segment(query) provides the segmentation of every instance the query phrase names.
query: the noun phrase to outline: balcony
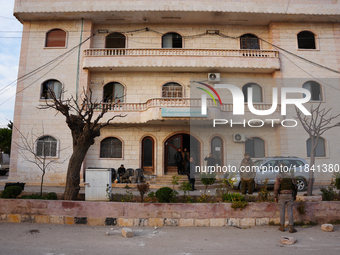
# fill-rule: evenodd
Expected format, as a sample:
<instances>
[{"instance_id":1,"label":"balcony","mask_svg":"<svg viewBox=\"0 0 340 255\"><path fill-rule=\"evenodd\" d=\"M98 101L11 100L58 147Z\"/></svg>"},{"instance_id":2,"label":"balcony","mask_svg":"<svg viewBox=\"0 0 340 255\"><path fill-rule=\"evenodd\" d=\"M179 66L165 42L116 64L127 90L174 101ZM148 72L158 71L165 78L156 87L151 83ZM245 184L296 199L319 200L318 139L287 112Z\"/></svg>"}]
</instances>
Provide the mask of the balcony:
<instances>
[{"instance_id":1,"label":"balcony","mask_svg":"<svg viewBox=\"0 0 340 255\"><path fill-rule=\"evenodd\" d=\"M86 49L84 53L83 68L93 71L158 71L191 72L240 72L263 73L271 73L276 70L280 70L279 51L261 50L249 50L239 49L235 50L225 49L168 49L160 49Z\"/></svg>"},{"instance_id":2,"label":"balcony","mask_svg":"<svg viewBox=\"0 0 340 255\"><path fill-rule=\"evenodd\" d=\"M109 112L105 114L102 120L104 122L106 121L114 115L127 115L123 118L117 118L113 121L116 123L147 123L157 121L160 125L162 121L167 120L167 125L169 120L174 122L179 121L187 121L191 118L194 118L206 121L206 120L210 121L215 118L232 119L237 121L245 119L247 121L251 119L259 119L263 120L268 119L273 119L282 120L282 116L280 114L281 110L281 106L279 105L273 114L266 116L258 116L251 113L248 109L247 105L245 105L245 112L244 116L237 116L233 115L233 104L226 104L215 106L212 100L207 100L208 112L207 116L200 115L201 107L201 98L154 98L148 100L144 103L119 103L115 104L111 103L102 103L97 106L96 111L98 114L104 107ZM271 108L272 104L258 103L254 105L255 109L260 110L267 110Z\"/></svg>"}]
</instances>

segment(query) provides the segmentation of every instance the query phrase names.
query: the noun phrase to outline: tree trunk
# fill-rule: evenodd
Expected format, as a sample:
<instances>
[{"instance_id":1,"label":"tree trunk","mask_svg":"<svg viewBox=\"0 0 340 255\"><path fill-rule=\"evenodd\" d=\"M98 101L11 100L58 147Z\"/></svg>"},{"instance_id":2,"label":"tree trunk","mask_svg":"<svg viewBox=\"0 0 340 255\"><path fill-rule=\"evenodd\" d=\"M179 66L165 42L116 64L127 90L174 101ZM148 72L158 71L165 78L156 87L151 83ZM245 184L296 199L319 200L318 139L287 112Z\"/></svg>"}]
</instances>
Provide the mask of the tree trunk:
<instances>
[{"instance_id":1,"label":"tree trunk","mask_svg":"<svg viewBox=\"0 0 340 255\"><path fill-rule=\"evenodd\" d=\"M314 169L315 160L315 156L314 137L311 137L311 153L310 158L309 173L308 188L307 192L307 196L312 196L313 187L314 177L314 170L310 170L313 169Z\"/></svg>"},{"instance_id":2,"label":"tree trunk","mask_svg":"<svg viewBox=\"0 0 340 255\"><path fill-rule=\"evenodd\" d=\"M64 196L65 201L66 200L77 200L80 188L79 183L80 185L80 176L81 166L83 162L87 152L89 148L92 144L87 140L94 140L89 138L87 139L82 139L82 142L80 142L73 146L73 152L68 165L66 184Z\"/></svg>"},{"instance_id":3,"label":"tree trunk","mask_svg":"<svg viewBox=\"0 0 340 255\"><path fill-rule=\"evenodd\" d=\"M44 169L41 179L40 192L40 196L42 196L43 184L44 177L45 173L45 171Z\"/></svg>"}]
</instances>

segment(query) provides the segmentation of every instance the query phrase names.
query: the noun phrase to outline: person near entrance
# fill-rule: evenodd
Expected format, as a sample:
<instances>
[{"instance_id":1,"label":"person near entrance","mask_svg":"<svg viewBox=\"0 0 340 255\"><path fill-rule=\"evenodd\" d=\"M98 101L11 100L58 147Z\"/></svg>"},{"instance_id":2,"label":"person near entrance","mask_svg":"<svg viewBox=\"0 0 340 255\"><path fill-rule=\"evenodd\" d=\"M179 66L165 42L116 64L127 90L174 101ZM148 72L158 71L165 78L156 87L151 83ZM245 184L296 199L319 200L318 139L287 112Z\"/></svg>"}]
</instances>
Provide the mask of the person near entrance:
<instances>
[{"instance_id":1,"label":"person near entrance","mask_svg":"<svg viewBox=\"0 0 340 255\"><path fill-rule=\"evenodd\" d=\"M190 154L185 147L182 153L183 161L182 173L184 173L182 174L186 173L186 168L188 161L189 163L190 158Z\"/></svg>"},{"instance_id":2,"label":"person near entrance","mask_svg":"<svg viewBox=\"0 0 340 255\"><path fill-rule=\"evenodd\" d=\"M254 167L253 168L254 164L250 157L250 155L247 151L244 155L244 159L242 160L240 168L241 188L242 194L246 194L248 188L248 194L252 195L251 194L253 193L254 185L254 179L256 175L256 171Z\"/></svg>"},{"instance_id":3,"label":"person near entrance","mask_svg":"<svg viewBox=\"0 0 340 255\"><path fill-rule=\"evenodd\" d=\"M176 163L177 169L177 171L179 175L182 174L182 169L184 161L183 162L183 157L181 152L181 148L180 147L176 153L175 152L174 158Z\"/></svg>"},{"instance_id":4,"label":"person near entrance","mask_svg":"<svg viewBox=\"0 0 340 255\"><path fill-rule=\"evenodd\" d=\"M188 178L188 179L190 183L192 188L191 187L191 191L197 190L195 188L195 175L194 177L195 170L195 166L193 157L190 157L190 161L187 163L186 167L186 171Z\"/></svg>"},{"instance_id":5,"label":"person near entrance","mask_svg":"<svg viewBox=\"0 0 340 255\"><path fill-rule=\"evenodd\" d=\"M126 169L125 169L123 164L121 164L121 165L118 169L118 173L117 178L119 183L121 183L123 180L123 178L125 174Z\"/></svg>"},{"instance_id":6,"label":"person near entrance","mask_svg":"<svg viewBox=\"0 0 340 255\"><path fill-rule=\"evenodd\" d=\"M280 163L280 173L276 176L274 188L275 202L279 203L280 211L280 225L279 230L283 232L285 231L284 224L285 226L285 208L287 204L287 209L289 224L289 233L294 233L298 231L294 227L293 211L294 201L296 200L297 190L297 186L296 179L289 173L289 169L284 163Z\"/></svg>"},{"instance_id":7,"label":"person near entrance","mask_svg":"<svg viewBox=\"0 0 340 255\"><path fill-rule=\"evenodd\" d=\"M207 161L207 168L208 170L206 171L210 173L210 170L212 166L216 166L216 162L214 157L213 156L211 152L209 155L209 157L205 157L204 160Z\"/></svg>"}]
</instances>

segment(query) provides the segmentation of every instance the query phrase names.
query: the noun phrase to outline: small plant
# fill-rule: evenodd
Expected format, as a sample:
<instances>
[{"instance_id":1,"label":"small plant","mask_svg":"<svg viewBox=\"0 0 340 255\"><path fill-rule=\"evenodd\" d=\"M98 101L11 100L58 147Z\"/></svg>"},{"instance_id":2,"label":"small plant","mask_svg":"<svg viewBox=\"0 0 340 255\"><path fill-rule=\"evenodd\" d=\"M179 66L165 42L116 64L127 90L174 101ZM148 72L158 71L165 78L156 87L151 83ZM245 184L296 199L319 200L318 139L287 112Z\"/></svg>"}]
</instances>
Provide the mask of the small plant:
<instances>
[{"instance_id":1,"label":"small plant","mask_svg":"<svg viewBox=\"0 0 340 255\"><path fill-rule=\"evenodd\" d=\"M170 203L175 194L174 193L172 189L168 187L163 187L156 191L156 196L159 202L162 203Z\"/></svg>"},{"instance_id":2,"label":"small plant","mask_svg":"<svg viewBox=\"0 0 340 255\"><path fill-rule=\"evenodd\" d=\"M320 188L320 190L322 193L322 200L325 201L333 201L337 200L337 194L334 190L333 186L328 186L328 189L324 187Z\"/></svg>"},{"instance_id":3,"label":"small plant","mask_svg":"<svg viewBox=\"0 0 340 255\"><path fill-rule=\"evenodd\" d=\"M125 189L129 189L131 188L127 185L123 188Z\"/></svg>"},{"instance_id":4,"label":"small plant","mask_svg":"<svg viewBox=\"0 0 340 255\"><path fill-rule=\"evenodd\" d=\"M151 191L148 195L149 198L154 198L155 196L155 192L153 191Z\"/></svg>"},{"instance_id":5,"label":"small plant","mask_svg":"<svg viewBox=\"0 0 340 255\"><path fill-rule=\"evenodd\" d=\"M334 186L338 191L339 189L339 199L340 197L340 173L338 172L337 172L333 174L334 182L332 179L332 182Z\"/></svg>"},{"instance_id":6,"label":"small plant","mask_svg":"<svg viewBox=\"0 0 340 255\"><path fill-rule=\"evenodd\" d=\"M227 193L222 196L222 200L225 202L231 202L244 201L244 196L242 194L238 193Z\"/></svg>"},{"instance_id":7,"label":"small plant","mask_svg":"<svg viewBox=\"0 0 340 255\"><path fill-rule=\"evenodd\" d=\"M231 206L231 208L233 208L235 210L239 208L241 210L243 210L248 204L248 202L246 201L234 201Z\"/></svg>"},{"instance_id":8,"label":"small plant","mask_svg":"<svg viewBox=\"0 0 340 255\"><path fill-rule=\"evenodd\" d=\"M299 213L300 214L305 214L305 210L306 202L302 201L301 201L299 202L298 203L297 209Z\"/></svg>"},{"instance_id":9,"label":"small plant","mask_svg":"<svg viewBox=\"0 0 340 255\"><path fill-rule=\"evenodd\" d=\"M261 189L258 194L258 201L261 202L267 202L269 201L270 193L267 188L268 181L269 181L267 177L265 180L266 181L261 182L263 183L263 187L262 185Z\"/></svg>"},{"instance_id":10,"label":"small plant","mask_svg":"<svg viewBox=\"0 0 340 255\"><path fill-rule=\"evenodd\" d=\"M200 175L200 178L202 183L205 187L204 191L204 195L206 195L206 191L209 185L213 185L216 179L214 174L206 173L204 173Z\"/></svg>"},{"instance_id":11,"label":"small plant","mask_svg":"<svg viewBox=\"0 0 340 255\"><path fill-rule=\"evenodd\" d=\"M12 186L8 187L2 191L0 197L3 198L16 198L21 194L22 190L23 189L19 186Z\"/></svg>"},{"instance_id":12,"label":"small plant","mask_svg":"<svg viewBox=\"0 0 340 255\"><path fill-rule=\"evenodd\" d=\"M138 183L137 188L140 194L141 198L141 202L143 202L144 195L149 191L149 184L147 183L141 183L143 184L139 184Z\"/></svg>"},{"instance_id":13,"label":"small plant","mask_svg":"<svg viewBox=\"0 0 340 255\"><path fill-rule=\"evenodd\" d=\"M333 220L329 221L329 224L338 225L340 224L340 220Z\"/></svg>"},{"instance_id":14,"label":"small plant","mask_svg":"<svg viewBox=\"0 0 340 255\"><path fill-rule=\"evenodd\" d=\"M173 177L172 175L172 180L173 190L175 190L175 185L179 185L179 181L181 177L176 175L174 175Z\"/></svg>"},{"instance_id":15,"label":"small plant","mask_svg":"<svg viewBox=\"0 0 340 255\"><path fill-rule=\"evenodd\" d=\"M234 183L235 185L236 179L233 177L235 177L235 173L227 173L225 176L225 178L223 178L222 183L226 186L227 192L229 192L229 188L232 187L233 187Z\"/></svg>"},{"instance_id":16,"label":"small plant","mask_svg":"<svg viewBox=\"0 0 340 255\"><path fill-rule=\"evenodd\" d=\"M199 203L207 203L209 198L210 198L210 195L208 195L200 194L202 195L198 197L196 202Z\"/></svg>"},{"instance_id":17,"label":"small plant","mask_svg":"<svg viewBox=\"0 0 340 255\"><path fill-rule=\"evenodd\" d=\"M277 226L280 224L273 222L275 221L269 221L268 225L271 226Z\"/></svg>"},{"instance_id":18,"label":"small plant","mask_svg":"<svg viewBox=\"0 0 340 255\"><path fill-rule=\"evenodd\" d=\"M189 196L190 196L191 187L192 188L190 183L188 182L183 182L181 186L179 186L179 190L183 191L184 192L184 196L186 196L187 191Z\"/></svg>"}]
</instances>

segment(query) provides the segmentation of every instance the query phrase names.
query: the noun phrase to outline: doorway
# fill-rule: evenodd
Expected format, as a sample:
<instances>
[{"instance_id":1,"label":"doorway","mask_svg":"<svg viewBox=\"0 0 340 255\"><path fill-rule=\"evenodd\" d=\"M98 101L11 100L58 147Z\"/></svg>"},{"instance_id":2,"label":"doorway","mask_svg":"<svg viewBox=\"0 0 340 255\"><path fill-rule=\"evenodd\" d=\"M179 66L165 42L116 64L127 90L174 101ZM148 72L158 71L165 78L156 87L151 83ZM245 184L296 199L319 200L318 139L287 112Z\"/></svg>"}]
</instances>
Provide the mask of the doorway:
<instances>
[{"instance_id":1,"label":"doorway","mask_svg":"<svg viewBox=\"0 0 340 255\"><path fill-rule=\"evenodd\" d=\"M142 168L144 172L144 174L149 174L153 175L154 173L154 141L152 137L148 136L149 137L145 137L142 141Z\"/></svg>"}]
</instances>

